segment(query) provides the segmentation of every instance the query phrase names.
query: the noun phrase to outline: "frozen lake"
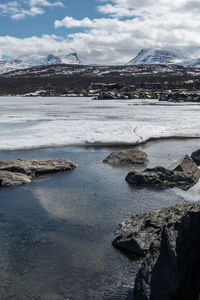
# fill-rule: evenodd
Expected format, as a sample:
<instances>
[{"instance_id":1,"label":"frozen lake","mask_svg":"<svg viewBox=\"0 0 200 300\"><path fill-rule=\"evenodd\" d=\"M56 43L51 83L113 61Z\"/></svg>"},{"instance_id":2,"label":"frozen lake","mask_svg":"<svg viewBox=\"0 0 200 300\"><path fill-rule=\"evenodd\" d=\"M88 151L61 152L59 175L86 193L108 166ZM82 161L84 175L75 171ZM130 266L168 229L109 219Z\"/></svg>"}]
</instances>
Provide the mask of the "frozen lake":
<instances>
[{"instance_id":1,"label":"frozen lake","mask_svg":"<svg viewBox=\"0 0 200 300\"><path fill-rule=\"evenodd\" d=\"M143 142L150 138L169 137L175 136L184 137L200 137L200 105L194 104L178 104L160 103L157 101L149 100L93 101L87 98L58 98L54 97L50 98L30 97L0 97L0 150L17 149L25 149L45 147L73 145L104 144L133 144Z\"/></svg>"}]
</instances>

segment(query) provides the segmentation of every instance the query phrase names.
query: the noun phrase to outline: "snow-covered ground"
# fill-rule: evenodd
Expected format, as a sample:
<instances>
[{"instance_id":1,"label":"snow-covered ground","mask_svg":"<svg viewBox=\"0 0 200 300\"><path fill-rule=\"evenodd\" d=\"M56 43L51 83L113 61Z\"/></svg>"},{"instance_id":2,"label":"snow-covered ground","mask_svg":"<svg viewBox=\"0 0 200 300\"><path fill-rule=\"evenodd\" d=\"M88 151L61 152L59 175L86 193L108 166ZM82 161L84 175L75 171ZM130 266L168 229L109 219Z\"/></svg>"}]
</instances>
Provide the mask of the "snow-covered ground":
<instances>
[{"instance_id":1,"label":"snow-covered ground","mask_svg":"<svg viewBox=\"0 0 200 300\"><path fill-rule=\"evenodd\" d=\"M0 150L35 148L66 145L82 145L95 144L142 143L150 138L169 137L175 136L184 137L200 137L200 105L194 104L177 104L161 103L155 100L122 100L96 101L86 98L60 98L20 97L0 97Z\"/></svg>"}]
</instances>

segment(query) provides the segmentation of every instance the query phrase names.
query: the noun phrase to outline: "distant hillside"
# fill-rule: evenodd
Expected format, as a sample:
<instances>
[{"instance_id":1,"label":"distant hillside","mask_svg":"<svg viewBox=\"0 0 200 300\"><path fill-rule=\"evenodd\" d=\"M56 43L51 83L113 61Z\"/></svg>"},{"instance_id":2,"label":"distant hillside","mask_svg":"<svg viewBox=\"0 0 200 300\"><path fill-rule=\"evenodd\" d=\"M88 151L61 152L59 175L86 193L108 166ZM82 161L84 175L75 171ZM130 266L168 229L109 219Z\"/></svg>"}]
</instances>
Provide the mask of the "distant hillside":
<instances>
[{"instance_id":1,"label":"distant hillside","mask_svg":"<svg viewBox=\"0 0 200 300\"><path fill-rule=\"evenodd\" d=\"M81 94L87 96L92 94L98 92L98 89L114 89L120 92L129 92L137 90L172 90L176 89L187 90L200 90L200 68L185 68L181 66L173 65L155 65L119 66L92 66L60 64L56 64L54 65L38 66L26 69L14 71L0 75L0 95L23 95L27 94L53 96L62 95Z\"/></svg>"}]
</instances>

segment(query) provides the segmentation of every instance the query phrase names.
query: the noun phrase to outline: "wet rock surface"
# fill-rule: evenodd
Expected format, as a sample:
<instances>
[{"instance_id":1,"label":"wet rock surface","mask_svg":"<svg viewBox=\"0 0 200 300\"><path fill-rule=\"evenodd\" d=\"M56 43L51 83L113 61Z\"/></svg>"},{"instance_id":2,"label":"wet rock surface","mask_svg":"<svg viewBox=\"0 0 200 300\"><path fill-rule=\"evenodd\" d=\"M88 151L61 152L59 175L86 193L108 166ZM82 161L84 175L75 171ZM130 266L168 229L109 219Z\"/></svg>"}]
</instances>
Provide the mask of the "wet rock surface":
<instances>
[{"instance_id":1,"label":"wet rock surface","mask_svg":"<svg viewBox=\"0 0 200 300\"><path fill-rule=\"evenodd\" d=\"M133 149L130 149L119 152L114 152L112 153L102 161L105 163L107 163L115 165L121 165L140 164L148 164L147 154L144 152L140 150Z\"/></svg>"},{"instance_id":2,"label":"wet rock surface","mask_svg":"<svg viewBox=\"0 0 200 300\"><path fill-rule=\"evenodd\" d=\"M73 162L69 160L63 159L34 160L28 159L19 159L15 160L0 160L0 187L5 187L18 185L30 182L33 179L38 176L59 172L75 169L77 165Z\"/></svg>"},{"instance_id":3,"label":"wet rock surface","mask_svg":"<svg viewBox=\"0 0 200 300\"><path fill-rule=\"evenodd\" d=\"M197 300L200 294L200 243L199 239L200 231L200 204L195 204L184 202L160 212L151 213L149 216L149 222L160 226L155 234L151 229L152 235L152 242L150 245L148 252L136 277L134 293L134 300L180 300ZM147 216L141 215L143 219L143 224L145 227L145 220L147 220ZM134 226L132 230L136 230Z\"/></svg>"}]
</instances>

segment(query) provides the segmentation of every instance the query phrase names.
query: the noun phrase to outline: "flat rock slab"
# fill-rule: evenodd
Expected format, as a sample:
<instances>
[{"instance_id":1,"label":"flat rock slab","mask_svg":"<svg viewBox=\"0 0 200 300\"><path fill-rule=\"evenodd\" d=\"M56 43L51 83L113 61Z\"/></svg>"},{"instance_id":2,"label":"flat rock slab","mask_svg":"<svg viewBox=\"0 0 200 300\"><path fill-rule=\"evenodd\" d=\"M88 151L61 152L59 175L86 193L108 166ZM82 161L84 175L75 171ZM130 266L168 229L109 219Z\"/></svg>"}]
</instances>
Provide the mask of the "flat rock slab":
<instances>
[{"instance_id":1,"label":"flat rock slab","mask_svg":"<svg viewBox=\"0 0 200 300\"><path fill-rule=\"evenodd\" d=\"M146 153L140 150L133 149L129 149L119 152L112 152L108 157L103 160L103 162L108 163L114 165L123 165L121 166L129 165L142 164L146 165L148 164L147 155Z\"/></svg>"},{"instance_id":2,"label":"flat rock slab","mask_svg":"<svg viewBox=\"0 0 200 300\"><path fill-rule=\"evenodd\" d=\"M29 159L18 159L16 160L0 160L0 187L3 186L5 187L18 185L30 182L33 179L38 176L60 172L64 171L71 170L77 167L75 163L69 160L63 159L50 159L46 160L41 159L39 160L33 159L35 160Z\"/></svg>"},{"instance_id":3,"label":"flat rock slab","mask_svg":"<svg viewBox=\"0 0 200 300\"><path fill-rule=\"evenodd\" d=\"M119 249L128 251L132 253L137 256L144 256L147 252L149 248L151 243L157 241L161 236L162 228L165 226L171 226L181 219L182 217L190 211L200 211L200 204L195 204L188 202L182 202L172 207L157 211L134 215L130 218L126 220L119 225L119 229L116 231L115 236L113 240L113 245Z\"/></svg>"},{"instance_id":4,"label":"flat rock slab","mask_svg":"<svg viewBox=\"0 0 200 300\"><path fill-rule=\"evenodd\" d=\"M200 170L197 165L192 158L191 158L187 155L185 155L178 160L173 163L168 169L169 170L183 172L188 173L193 175L197 178L199 179L200 177Z\"/></svg>"},{"instance_id":5,"label":"flat rock slab","mask_svg":"<svg viewBox=\"0 0 200 300\"><path fill-rule=\"evenodd\" d=\"M180 188L184 190L188 190L190 188L198 182L198 178L193 175L189 173L182 172L170 170L166 169L162 167L155 167L157 168L147 169L143 171L137 171L135 170L131 172L127 175L126 180L129 184L140 187L176 187Z\"/></svg>"}]
</instances>

